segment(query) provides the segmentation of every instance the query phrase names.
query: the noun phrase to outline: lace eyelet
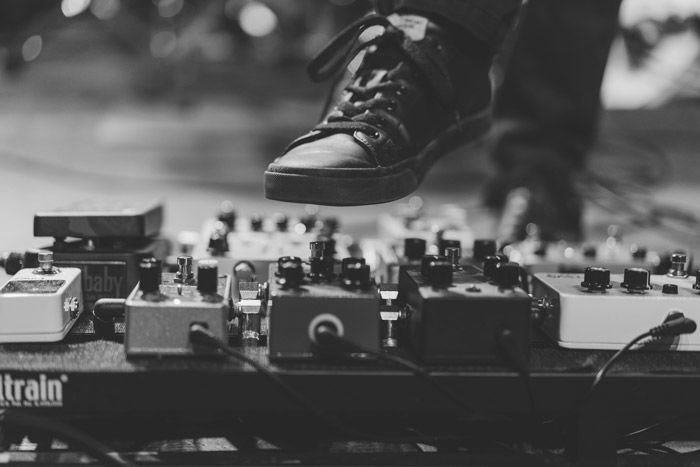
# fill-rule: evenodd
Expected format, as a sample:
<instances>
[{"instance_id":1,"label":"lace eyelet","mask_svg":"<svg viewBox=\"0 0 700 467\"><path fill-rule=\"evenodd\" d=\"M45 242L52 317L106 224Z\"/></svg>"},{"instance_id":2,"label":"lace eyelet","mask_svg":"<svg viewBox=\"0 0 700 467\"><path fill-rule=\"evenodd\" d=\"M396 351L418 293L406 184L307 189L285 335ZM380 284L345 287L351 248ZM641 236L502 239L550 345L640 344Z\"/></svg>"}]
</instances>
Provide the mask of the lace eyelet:
<instances>
[{"instance_id":1,"label":"lace eyelet","mask_svg":"<svg viewBox=\"0 0 700 467\"><path fill-rule=\"evenodd\" d=\"M407 87L402 85L396 90L395 94L398 96L402 96L406 94L407 94L408 90Z\"/></svg>"},{"instance_id":2,"label":"lace eyelet","mask_svg":"<svg viewBox=\"0 0 700 467\"><path fill-rule=\"evenodd\" d=\"M391 112L396 110L398 106L398 103L395 101L391 101L387 104L386 109L386 110Z\"/></svg>"},{"instance_id":3,"label":"lace eyelet","mask_svg":"<svg viewBox=\"0 0 700 467\"><path fill-rule=\"evenodd\" d=\"M369 136L374 139L378 139L381 136L379 132L377 131L375 131L371 133L370 132Z\"/></svg>"}]
</instances>

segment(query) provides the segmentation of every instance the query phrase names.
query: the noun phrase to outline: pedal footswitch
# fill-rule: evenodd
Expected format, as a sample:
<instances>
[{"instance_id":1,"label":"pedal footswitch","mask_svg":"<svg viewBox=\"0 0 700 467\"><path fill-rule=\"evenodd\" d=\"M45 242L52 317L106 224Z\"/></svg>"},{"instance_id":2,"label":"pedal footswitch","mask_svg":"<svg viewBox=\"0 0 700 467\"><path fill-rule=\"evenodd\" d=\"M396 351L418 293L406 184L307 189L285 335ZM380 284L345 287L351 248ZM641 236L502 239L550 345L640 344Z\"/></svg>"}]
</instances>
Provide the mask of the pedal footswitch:
<instances>
[{"instance_id":1,"label":"pedal footswitch","mask_svg":"<svg viewBox=\"0 0 700 467\"><path fill-rule=\"evenodd\" d=\"M40 251L38 255L39 267L20 269L0 290L0 343L23 342L56 342L64 338L83 311L81 279L81 270L76 268L59 268L53 265L53 254L49 251Z\"/></svg>"}]
</instances>

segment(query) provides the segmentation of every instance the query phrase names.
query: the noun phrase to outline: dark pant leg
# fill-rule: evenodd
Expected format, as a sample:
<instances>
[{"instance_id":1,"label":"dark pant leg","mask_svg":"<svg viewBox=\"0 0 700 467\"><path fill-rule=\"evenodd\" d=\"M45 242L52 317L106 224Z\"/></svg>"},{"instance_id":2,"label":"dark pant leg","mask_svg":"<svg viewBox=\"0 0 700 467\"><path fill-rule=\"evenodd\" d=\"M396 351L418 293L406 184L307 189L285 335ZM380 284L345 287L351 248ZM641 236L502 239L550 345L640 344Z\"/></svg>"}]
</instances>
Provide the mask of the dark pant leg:
<instances>
[{"instance_id":1,"label":"dark pant leg","mask_svg":"<svg viewBox=\"0 0 700 467\"><path fill-rule=\"evenodd\" d=\"M583 166L586 153L594 140L600 106L599 92L610 46L616 30L620 0L531 0L523 9L503 82L496 96L494 112L499 123L494 155L504 185L516 183L521 178L542 177L569 182L567 175Z\"/></svg>"}]
</instances>

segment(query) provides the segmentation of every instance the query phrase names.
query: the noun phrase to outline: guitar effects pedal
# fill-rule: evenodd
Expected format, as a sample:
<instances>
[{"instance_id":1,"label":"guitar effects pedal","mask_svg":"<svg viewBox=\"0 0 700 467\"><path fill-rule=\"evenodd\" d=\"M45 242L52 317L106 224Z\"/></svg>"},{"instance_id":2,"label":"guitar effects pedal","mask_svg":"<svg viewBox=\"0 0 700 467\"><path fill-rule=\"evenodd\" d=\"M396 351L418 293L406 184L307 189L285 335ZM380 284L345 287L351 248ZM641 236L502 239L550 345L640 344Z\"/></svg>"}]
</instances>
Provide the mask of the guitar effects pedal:
<instances>
[{"instance_id":1,"label":"guitar effects pedal","mask_svg":"<svg viewBox=\"0 0 700 467\"><path fill-rule=\"evenodd\" d=\"M312 248L312 254L305 268L300 257L282 257L270 267L270 304L269 354L271 359L314 359L323 358L315 344L314 332L319 325L329 325L343 338L368 350L377 351L380 345L380 310L381 298L377 285L370 279L370 270L362 258L344 258L339 272L331 258L323 256L322 248Z\"/></svg>"},{"instance_id":2,"label":"guitar effects pedal","mask_svg":"<svg viewBox=\"0 0 700 467\"><path fill-rule=\"evenodd\" d=\"M175 356L216 355L216 351L210 348L201 348L192 345L189 339L190 325L199 324L207 328L218 338L224 342L228 342L231 307L231 277L227 275L219 275L216 260L200 261L197 268L197 277L186 278L181 275L170 273L162 273L160 261L155 260L144 260L139 264L140 274L139 286L132 291L125 303L126 328L124 341L127 357L148 356Z\"/></svg>"},{"instance_id":3,"label":"guitar effects pedal","mask_svg":"<svg viewBox=\"0 0 700 467\"><path fill-rule=\"evenodd\" d=\"M46 249L53 251L56 267L72 267L82 269L83 302L86 309L91 310L99 298L125 298L136 285L139 277L138 267L142 259L152 257L163 260L169 252L170 246L167 240L157 237L162 224L163 208L159 202L138 203L123 203L91 200L75 204L58 210L37 213L34 218L34 235L38 237L54 237L54 244Z\"/></svg>"},{"instance_id":4,"label":"guitar effects pedal","mask_svg":"<svg viewBox=\"0 0 700 467\"><path fill-rule=\"evenodd\" d=\"M407 306L411 347L426 362L460 361L496 361L502 358L504 349L517 352L521 357L527 359L530 347L530 297L521 287L522 272L519 265L503 261L494 255L486 258L495 260L488 265L490 271L484 271L469 264L462 266L444 256L427 255L423 258L421 266L409 266L401 269L399 285L399 301Z\"/></svg>"},{"instance_id":5,"label":"guitar effects pedal","mask_svg":"<svg viewBox=\"0 0 700 467\"><path fill-rule=\"evenodd\" d=\"M53 254L49 251L39 251L38 256L38 267L21 269L0 289L0 343L19 342L56 342L64 338L83 311L84 307L82 297L80 269L53 266Z\"/></svg>"},{"instance_id":6,"label":"guitar effects pedal","mask_svg":"<svg viewBox=\"0 0 700 467\"><path fill-rule=\"evenodd\" d=\"M664 322L668 316L680 313L696 322L700 320L700 279L687 275L682 265L686 261L681 255L675 255L677 267L665 275L652 275L648 270L640 268L627 268L623 274L611 274L610 270L602 267L589 267L583 274L543 273L534 274L532 288L541 322L541 329L562 347L576 349L620 349L637 335ZM670 340L658 340L646 343L645 348L664 350L700 351L700 333L682 335Z\"/></svg>"}]
</instances>

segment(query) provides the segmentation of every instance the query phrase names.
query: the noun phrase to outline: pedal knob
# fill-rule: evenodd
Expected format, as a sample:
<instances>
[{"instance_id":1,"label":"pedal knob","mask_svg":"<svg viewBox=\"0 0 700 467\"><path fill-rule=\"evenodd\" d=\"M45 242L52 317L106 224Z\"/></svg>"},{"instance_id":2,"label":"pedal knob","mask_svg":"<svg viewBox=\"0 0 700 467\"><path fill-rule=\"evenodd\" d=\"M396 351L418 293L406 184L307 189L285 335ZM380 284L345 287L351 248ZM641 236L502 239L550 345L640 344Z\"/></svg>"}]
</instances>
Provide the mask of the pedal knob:
<instances>
[{"instance_id":1,"label":"pedal knob","mask_svg":"<svg viewBox=\"0 0 700 467\"><path fill-rule=\"evenodd\" d=\"M332 258L322 257L310 257L309 260L309 277L314 280L321 280L328 279L332 278L333 274L333 266L334 266Z\"/></svg>"},{"instance_id":2,"label":"pedal knob","mask_svg":"<svg viewBox=\"0 0 700 467\"><path fill-rule=\"evenodd\" d=\"M430 262L443 261L447 261L447 258L445 256L437 255L424 255L421 261L421 274L426 277L428 277L428 270Z\"/></svg>"},{"instance_id":3,"label":"pedal knob","mask_svg":"<svg viewBox=\"0 0 700 467\"><path fill-rule=\"evenodd\" d=\"M545 242L540 241L536 246L533 252L537 257L544 258L547 254L547 243Z\"/></svg>"},{"instance_id":4,"label":"pedal knob","mask_svg":"<svg viewBox=\"0 0 700 467\"><path fill-rule=\"evenodd\" d=\"M276 228L277 232L287 232L289 227L289 218L286 214L279 213L274 216L274 221Z\"/></svg>"},{"instance_id":5,"label":"pedal knob","mask_svg":"<svg viewBox=\"0 0 700 467\"><path fill-rule=\"evenodd\" d=\"M2 257L2 265L8 275L13 275L15 274L24 267L29 267L27 266L23 266L25 256L21 253L17 252L11 252Z\"/></svg>"},{"instance_id":6,"label":"pedal knob","mask_svg":"<svg viewBox=\"0 0 700 467\"><path fill-rule=\"evenodd\" d=\"M687 255L683 253L673 253L671 256L671 266L666 276L673 277L687 277L686 267L687 261Z\"/></svg>"},{"instance_id":7,"label":"pedal knob","mask_svg":"<svg viewBox=\"0 0 700 467\"><path fill-rule=\"evenodd\" d=\"M491 280L495 280L497 265L502 262L508 262L507 258L504 260L502 257L494 255L486 256L483 261L483 273L486 278Z\"/></svg>"},{"instance_id":8,"label":"pedal knob","mask_svg":"<svg viewBox=\"0 0 700 467\"><path fill-rule=\"evenodd\" d=\"M329 258L334 257L336 252L336 242L334 238L326 236L319 236L317 240L323 243L323 252L322 256Z\"/></svg>"},{"instance_id":9,"label":"pedal knob","mask_svg":"<svg viewBox=\"0 0 700 467\"><path fill-rule=\"evenodd\" d=\"M342 259L341 264L341 275L345 275L349 267L355 267L355 265L362 265L366 264L365 259L363 258L348 257Z\"/></svg>"},{"instance_id":10,"label":"pedal knob","mask_svg":"<svg viewBox=\"0 0 700 467\"><path fill-rule=\"evenodd\" d=\"M53 266L54 262L53 252L48 250L40 250L38 253L38 257L39 267L38 271L45 274L51 274L54 270Z\"/></svg>"},{"instance_id":11,"label":"pedal knob","mask_svg":"<svg viewBox=\"0 0 700 467\"><path fill-rule=\"evenodd\" d=\"M595 245L587 245L583 247L583 249L582 253L585 258L590 259L595 259L597 255L597 249Z\"/></svg>"},{"instance_id":12,"label":"pedal knob","mask_svg":"<svg viewBox=\"0 0 700 467\"><path fill-rule=\"evenodd\" d=\"M197 275L197 289L202 294L215 294L218 289L218 262L215 260L201 260L198 262Z\"/></svg>"},{"instance_id":13,"label":"pedal knob","mask_svg":"<svg viewBox=\"0 0 700 467\"><path fill-rule=\"evenodd\" d=\"M225 201L221 203L221 204L217 218L217 220L223 222L231 232L235 229L235 223L237 216L236 212L234 208L234 204L230 201Z\"/></svg>"},{"instance_id":14,"label":"pedal knob","mask_svg":"<svg viewBox=\"0 0 700 467\"><path fill-rule=\"evenodd\" d=\"M39 268L39 254L40 250L36 249L29 249L24 253L23 257L22 268ZM8 272L9 275L9 271Z\"/></svg>"},{"instance_id":15,"label":"pedal knob","mask_svg":"<svg viewBox=\"0 0 700 467\"><path fill-rule=\"evenodd\" d=\"M678 294L678 286L675 284L671 284L667 283L662 285L662 293L665 294Z\"/></svg>"},{"instance_id":16,"label":"pedal knob","mask_svg":"<svg viewBox=\"0 0 700 467\"><path fill-rule=\"evenodd\" d=\"M475 239L473 245L473 259L478 262L483 261L486 256L492 256L496 254L496 244L495 240L489 239Z\"/></svg>"},{"instance_id":17,"label":"pedal knob","mask_svg":"<svg viewBox=\"0 0 700 467\"><path fill-rule=\"evenodd\" d=\"M280 279L278 281L282 286L290 288L296 288L300 286L303 281L304 273L301 261L299 258L293 257L282 257L278 265L278 275ZM286 261L282 258L287 258Z\"/></svg>"},{"instance_id":18,"label":"pedal knob","mask_svg":"<svg viewBox=\"0 0 700 467\"><path fill-rule=\"evenodd\" d=\"M700 270L699 268L696 272L696 279L695 284L692 285L693 289L700 290Z\"/></svg>"},{"instance_id":19,"label":"pedal knob","mask_svg":"<svg viewBox=\"0 0 700 467\"><path fill-rule=\"evenodd\" d=\"M453 269L451 263L443 257L439 257L443 259L432 260L428 262L425 275L429 283L436 287L447 287L452 284L453 276Z\"/></svg>"},{"instance_id":20,"label":"pedal knob","mask_svg":"<svg viewBox=\"0 0 700 467\"><path fill-rule=\"evenodd\" d=\"M317 217L314 215L305 215L298 221L306 228L305 232L309 232L315 229L316 225L318 221Z\"/></svg>"},{"instance_id":21,"label":"pedal knob","mask_svg":"<svg viewBox=\"0 0 700 467\"><path fill-rule=\"evenodd\" d=\"M351 288L362 288L368 286L371 281L369 266L360 262L354 262L348 264L342 280L344 286Z\"/></svg>"},{"instance_id":22,"label":"pedal knob","mask_svg":"<svg viewBox=\"0 0 700 467\"><path fill-rule=\"evenodd\" d=\"M214 255L222 255L229 251L228 236L228 231L225 223L221 221L217 221L214 227L213 232L210 237L208 244L208 250Z\"/></svg>"},{"instance_id":23,"label":"pedal knob","mask_svg":"<svg viewBox=\"0 0 700 467\"><path fill-rule=\"evenodd\" d=\"M584 272L584 279L581 283L581 286L591 291L603 291L612 287L610 283L610 270L606 268L596 267L587 267Z\"/></svg>"},{"instance_id":24,"label":"pedal knob","mask_svg":"<svg viewBox=\"0 0 700 467\"><path fill-rule=\"evenodd\" d=\"M454 247L450 246L445 248L445 255L455 270L461 269L460 265L461 253L461 247Z\"/></svg>"},{"instance_id":25,"label":"pedal knob","mask_svg":"<svg viewBox=\"0 0 700 467\"><path fill-rule=\"evenodd\" d=\"M159 291L159 287L161 283L161 275L162 269L160 261L154 258L148 258L141 261L139 265L139 279L140 277L139 288L143 294L154 293Z\"/></svg>"},{"instance_id":26,"label":"pedal knob","mask_svg":"<svg viewBox=\"0 0 700 467\"><path fill-rule=\"evenodd\" d=\"M279 276L282 269L282 265L285 263L290 262L298 263L301 267L302 263L302 262L301 258L294 256L281 256L283 257L279 257L277 262L278 270L277 275Z\"/></svg>"},{"instance_id":27,"label":"pedal knob","mask_svg":"<svg viewBox=\"0 0 700 467\"><path fill-rule=\"evenodd\" d=\"M495 283L501 288L513 288L520 285L521 277L521 268L519 264L514 262L501 262L496 265Z\"/></svg>"},{"instance_id":28,"label":"pedal knob","mask_svg":"<svg viewBox=\"0 0 700 467\"><path fill-rule=\"evenodd\" d=\"M310 253L310 258L320 258L324 256L324 250L326 249L325 242L321 241L313 241L309 243Z\"/></svg>"},{"instance_id":29,"label":"pedal knob","mask_svg":"<svg viewBox=\"0 0 700 467\"><path fill-rule=\"evenodd\" d=\"M635 245L630 246L631 252L633 258L639 260L643 260L646 258L647 254L648 251L646 247L639 246Z\"/></svg>"},{"instance_id":30,"label":"pedal knob","mask_svg":"<svg viewBox=\"0 0 700 467\"><path fill-rule=\"evenodd\" d=\"M622 281L621 286L631 292L642 292L651 289L650 280L650 274L648 270L641 268L626 268L624 271L623 283Z\"/></svg>"},{"instance_id":31,"label":"pedal knob","mask_svg":"<svg viewBox=\"0 0 700 467\"><path fill-rule=\"evenodd\" d=\"M417 260L421 258L425 255L426 249L426 240L421 238L404 238L404 257L410 260Z\"/></svg>"},{"instance_id":32,"label":"pedal knob","mask_svg":"<svg viewBox=\"0 0 700 467\"><path fill-rule=\"evenodd\" d=\"M257 214L253 214L250 219L250 227L252 231L257 232L261 232L263 229L263 219L261 215Z\"/></svg>"},{"instance_id":33,"label":"pedal knob","mask_svg":"<svg viewBox=\"0 0 700 467\"><path fill-rule=\"evenodd\" d=\"M316 241L310 242L310 258L330 258L334 256L335 250L335 240L331 238L327 238L323 238Z\"/></svg>"},{"instance_id":34,"label":"pedal knob","mask_svg":"<svg viewBox=\"0 0 700 467\"><path fill-rule=\"evenodd\" d=\"M322 229L330 235L337 232L340 224L338 218L334 217L327 217L322 220L323 225Z\"/></svg>"},{"instance_id":35,"label":"pedal knob","mask_svg":"<svg viewBox=\"0 0 700 467\"><path fill-rule=\"evenodd\" d=\"M447 239L440 239L438 243L438 250L440 255L447 256L446 251L447 248L461 248L461 243L459 240Z\"/></svg>"},{"instance_id":36,"label":"pedal knob","mask_svg":"<svg viewBox=\"0 0 700 467\"><path fill-rule=\"evenodd\" d=\"M237 282L252 282L256 281L256 270L254 265L250 262L245 260L241 260L236 263L233 268L233 275Z\"/></svg>"}]
</instances>

